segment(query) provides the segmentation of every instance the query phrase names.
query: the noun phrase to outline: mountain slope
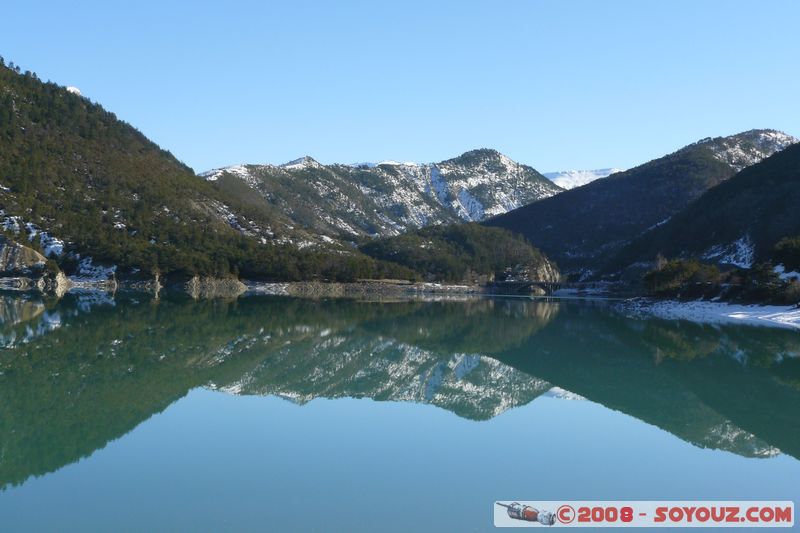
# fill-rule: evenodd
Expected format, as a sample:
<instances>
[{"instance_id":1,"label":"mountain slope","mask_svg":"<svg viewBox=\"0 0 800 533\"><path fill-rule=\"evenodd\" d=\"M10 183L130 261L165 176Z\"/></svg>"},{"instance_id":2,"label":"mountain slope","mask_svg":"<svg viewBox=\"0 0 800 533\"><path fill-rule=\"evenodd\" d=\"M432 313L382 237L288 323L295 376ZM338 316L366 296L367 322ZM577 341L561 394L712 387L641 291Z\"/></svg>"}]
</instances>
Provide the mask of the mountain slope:
<instances>
[{"instance_id":1,"label":"mountain slope","mask_svg":"<svg viewBox=\"0 0 800 533\"><path fill-rule=\"evenodd\" d=\"M652 260L659 252L669 257L692 256L720 263L748 267L754 262L772 259L775 245L782 237L800 235L800 144L796 144L743 170L735 176L708 191L664 224L644 234L621 252L612 267L621 268L634 262Z\"/></svg>"},{"instance_id":2,"label":"mountain slope","mask_svg":"<svg viewBox=\"0 0 800 533\"><path fill-rule=\"evenodd\" d=\"M648 228L664 222L706 191L731 177L743 168L771 155L797 141L788 135L772 130L754 130L727 137L702 140L666 156L510 212L485 222L489 225L503 227L523 234L564 269L574 271L596 269Z\"/></svg>"},{"instance_id":3,"label":"mountain slope","mask_svg":"<svg viewBox=\"0 0 800 533\"><path fill-rule=\"evenodd\" d=\"M520 236L499 228L485 227L475 223L431 226L393 237L371 240L360 247L362 252L377 259L397 263L422 274L432 280L461 281L472 282L482 279L490 279L505 275L540 281L558 282L560 275L557 267L527 241Z\"/></svg>"},{"instance_id":4,"label":"mountain slope","mask_svg":"<svg viewBox=\"0 0 800 533\"><path fill-rule=\"evenodd\" d=\"M310 245L325 244L314 235L292 226L291 220L269 205L248 203L202 179L166 151L98 105L54 83L43 83L32 73L23 74L0 63L0 222L7 235L30 244L68 269L87 255L119 269L118 274L138 270L183 276L196 274L241 275L282 279L375 275L375 262L355 251L339 250L331 254Z\"/></svg>"},{"instance_id":5,"label":"mountain slope","mask_svg":"<svg viewBox=\"0 0 800 533\"><path fill-rule=\"evenodd\" d=\"M562 190L532 168L515 162L495 150L481 149L468 152L456 158L433 164L401 163L390 161L374 164L346 165L322 165L308 156L283 165L241 165L212 170L202 175L218 189L254 205L259 202L283 213L296 225L333 238L352 238L358 236L390 236L427 225L480 220L558 193Z\"/></svg>"},{"instance_id":6,"label":"mountain slope","mask_svg":"<svg viewBox=\"0 0 800 533\"><path fill-rule=\"evenodd\" d=\"M604 178L612 174L625 171L623 169L615 168L604 168L606 169L586 170L572 170L553 172L547 172L542 174L547 178L560 187L567 190L582 186L598 179Z\"/></svg>"}]
</instances>

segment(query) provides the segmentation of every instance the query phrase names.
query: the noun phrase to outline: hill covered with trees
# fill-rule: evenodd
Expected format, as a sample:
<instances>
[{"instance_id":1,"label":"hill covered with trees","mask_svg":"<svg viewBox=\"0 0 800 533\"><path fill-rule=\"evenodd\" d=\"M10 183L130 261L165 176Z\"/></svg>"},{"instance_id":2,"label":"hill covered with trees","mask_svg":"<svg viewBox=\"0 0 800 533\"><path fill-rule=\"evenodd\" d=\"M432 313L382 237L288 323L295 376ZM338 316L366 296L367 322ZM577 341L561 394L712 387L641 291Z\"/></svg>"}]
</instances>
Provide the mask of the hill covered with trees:
<instances>
[{"instance_id":1,"label":"hill covered with trees","mask_svg":"<svg viewBox=\"0 0 800 533\"><path fill-rule=\"evenodd\" d=\"M659 253L667 257L697 257L724 264L764 262L788 263L790 267L800 266L800 258L797 253L800 230L800 144L795 144L752 166L745 168L735 176L711 189L665 223L647 232L621 251L610 268L622 267L637 261L652 260Z\"/></svg>"},{"instance_id":2,"label":"hill covered with trees","mask_svg":"<svg viewBox=\"0 0 800 533\"><path fill-rule=\"evenodd\" d=\"M735 175L739 171L797 141L793 137L773 130L753 130L731 136L702 140L665 156L634 168L536 202L489 220L485 224L520 232L568 271L587 273L599 270L625 246L649 229L665 222L707 191Z\"/></svg>"},{"instance_id":3,"label":"hill covered with trees","mask_svg":"<svg viewBox=\"0 0 800 533\"><path fill-rule=\"evenodd\" d=\"M361 250L371 257L400 264L422 274L426 279L452 281L474 281L479 278L490 279L521 276L544 281L557 281L559 277L558 268L522 236L500 228L488 228L475 223L453 225L433 226L409 232L396 237L371 241L361 246Z\"/></svg>"},{"instance_id":4,"label":"hill covered with trees","mask_svg":"<svg viewBox=\"0 0 800 533\"><path fill-rule=\"evenodd\" d=\"M78 257L92 257L95 261L118 266L118 274L138 270L176 276L205 275L250 277L281 280L310 279L350 280L359 277L413 277L413 272L388 264L382 264L356 251L321 246L314 236L288 224L284 215L263 205L254 206L196 176L193 171L134 128L97 104L56 84L39 80L36 75L0 61L0 204L2 226L8 236L41 250L67 270L74 267Z\"/></svg>"}]
</instances>

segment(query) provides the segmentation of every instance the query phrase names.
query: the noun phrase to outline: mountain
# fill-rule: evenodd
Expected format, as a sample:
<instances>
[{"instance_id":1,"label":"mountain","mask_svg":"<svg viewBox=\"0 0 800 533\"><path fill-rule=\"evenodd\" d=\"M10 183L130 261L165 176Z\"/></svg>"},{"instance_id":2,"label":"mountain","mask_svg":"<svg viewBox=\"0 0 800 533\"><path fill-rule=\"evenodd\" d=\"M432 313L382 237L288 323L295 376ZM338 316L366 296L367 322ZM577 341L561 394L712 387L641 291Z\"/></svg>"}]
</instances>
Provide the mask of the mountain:
<instances>
[{"instance_id":1,"label":"mountain","mask_svg":"<svg viewBox=\"0 0 800 533\"><path fill-rule=\"evenodd\" d=\"M249 204L266 206L287 216L292 224L331 238L351 239L361 236L390 236L428 225L481 220L556 194L562 190L531 167L517 163L495 150L478 149L439 163L423 164L386 161L376 164L364 163L356 165L323 165L308 156L282 165L240 165L212 170L202 174L216 189Z\"/></svg>"},{"instance_id":2,"label":"mountain","mask_svg":"<svg viewBox=\"0 0 800 533\"><path fill-rule=\"evenodd\" d=\"M565 270L589 275L649 228L662 224L706 191L730 178L741 170L787 147L798 140L775 130L752 130L727 137L704 139L670 154L634 168L542 200L486 221L487 225L502 227L521 233Z\"/></svg>"},{"instance_id":3,"label":"mountain","mask_svg":"<svg viewBox=\"0 0 800 533\"><path fill-rule=\"evenodd\" d=\"M554 172L547 172L542 174L547 178L560 187L567 190L582 186L601 178L604 178L612 174L625 171L623 169L615 168L604 168L606 169L586 170L570 170Z\"/></svg>"},{"instance_id":4,"label":"mountain","mask_svg":"<svg viewBox=\"0 0 800 533\"><path fill-rule=\"evenodd\" d=\"M665 223L647 232L621 251L611 268L621 268L634 262L651 260L659 253L669 257L693 257L722 264L731 264L742 267L749 267L755 262L774 260L775 246L782 238L800 235L800 144L796 144L746 168L730 179L708 191Z\"/></svg>"},{"instance_id":5,"label":"mountain","mask_svg":"<svg viewBox=\"0 0 800 533\"><path fill-rule=\"evenodd\" d=\"M275 279L348 279L353 276L408 275L386 265L378 267L375 261L351 249L326 250L332 246L312 232L296 227L287 215L263 202L255 205L195 175L192 170L115 115L69 89L0 63L0 224L8 237L31 246L70 272L83 267L89 257L110 267L105 272L125 275L137 271L179 276L204 275L230 276L237 275Z\"/></svg>"},{"instance_id":6,"label":"mountain","mask_svg":"<svg viewBox=\"0 0 800 533\"><path fill-rule=\"evenodd\" d=\"M475 222L449 225L437 225L410 231L398 236L371 240L360 246L362 252L377 259L397 263L422 274L426 279L476 283L484 282L498 276L557 282L561 278L558 268L524 238L507 230L482 226Z\"/></svg>"}]
</instances>

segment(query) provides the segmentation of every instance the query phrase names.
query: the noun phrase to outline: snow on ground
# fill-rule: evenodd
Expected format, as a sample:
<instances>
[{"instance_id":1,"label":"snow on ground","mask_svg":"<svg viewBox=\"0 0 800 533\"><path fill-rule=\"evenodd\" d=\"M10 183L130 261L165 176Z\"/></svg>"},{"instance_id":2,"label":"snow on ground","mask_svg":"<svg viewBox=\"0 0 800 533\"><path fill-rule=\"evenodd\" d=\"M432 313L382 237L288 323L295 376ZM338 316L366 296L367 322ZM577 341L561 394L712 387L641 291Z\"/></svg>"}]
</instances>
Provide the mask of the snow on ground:
<instances>
[{"instance_id":1,"label":"snow on ground","mask_svg":"<svg viewBox=\"0 0 800 533\"><path fill-rule=\"evenodd\" d=\"M227 172L236 175L243 179L249 178L249 172L245 165L237 165L226 167L217 168L198 174L208 181L216 181L223 173Z\"/></svg>"},{"instance_id":2,"label":"snow on ground","mask_svg":"<svg viewBox=\"0 0 800 533\"><path fill-rule=\"evenodd\" d=\"M798 141L798 139L779 131L763 130L765 131L753 131L720 140L711 139L710 143L720 143L720 146L711 147L715 158L733 167L737 172L762 160Z\"/></svg>"},{"instance_id":3,"label":"snow on ground","mask_svg":"<svg viewBox=\"0 0 800 533\"><path fill-rule=\"evenodd\" d=\"M800 272L794 271L788 271L790 272L785 271L784 265L780 264L774 267L774 272L779 275L780 278L785 281L796 280L800 280Z\"/></svg>"},{"instance_id":4,"label":"snow on ground","mask_svg":"<svg viewBox=\"0 0 800 533\"><path fill-rule=\"evenodd\" d=\"M280 165L281 168L289 170L300 170L308 168L320 168L322 165L315 160L309 156L303 156L303 157L293 160L284 164Z\"/></svg>"},{"instance_id":5,"label":"snow on ground","mask_svg":"<svg viewBox=\"0 0 800 533\"><path fill-rule=\"evenodd\" d=\"M65 244L63 240L57 238L42 230L37 225L30 222L25 222L20 216L12 216L6 215L4 210L0 209L0 225L4 230L12 232L16 235L20 235L24 232L27 237L29 242L33 242L38 237L41 248L45 257L60 256L63 252Z\"/></svg>"},{"instance_id":6,"label":"snow on ground","mask_svg":"<svg viewBox=\"0 0 800 533\"><path fill-rule=\"evenodd\" d=\"M542 174L557 185L565 189L570 189L582 186L595 180L606 177L614 173L620 172L624 169L612 168L604 168L606 169L586 170L570 170L554 172L549 172Z\"/></svg>"},{"instance_id":7,"label":"snow on ground","mask_svg":"<svg viewBox=\"0 0 800 533\"><path fill-rule=\"evenodd\" d=\"M407 166L411 167L422 166L421 164L414 162L401 162L393 160L385 160L377 163L377 166L383 165L394 166Z\"/></svg>"},{"instance_id":8,"label":"snow on ground","mask_svg":"<svg viewBox=\"0 0 800 533\"><path fill-rule=\"evenodd\" d=\"M79 282L83 281L87 282L92 281L105 281L113 277L117 267L114 265L110 266L94 265L92 257L85 257L80 260L76 274L72 279Z\"/></svg>"},{"instance_id":9,"label":"snow on ground","mask_svg":"<svg viewBox=\"0 0 800 533\"><path fill-rule=\"evenodd\" d=\"M302 177L317 192L317 196L342 209L351 209L346 222L321 208L314 210L314 214L341 233L357 235L367 232L384 236L397 234L404 230L434 224L452 222L455 217L469 221L475 221L506 212L541 198L551 196L560 191L549 183L544 183L533 169L517 163L505 156L491 152L469 163L450 160L440 163L419 163L388 160L377 163L337 164L324 166L307 156L281 165L240 165L210 170L199 175L210 181L218 180L227 173L238 178L263 196L269 197L272 179L276 176L300 177L297 172L310 167L328 169L328 172ZM366 177L351 173L353 168L372 169L371 175ZM358 199L354 196L353 185L359 190ZM376 205L372 206L365 199L371 200ZM363 204L371 209L364 211Z\"/></svg>"},{"instance_id":10,"label":"snow on ground","mask_svg":"<svg viewBox=\"0 0 800 533\"><path fill-rule=\"evenodd\" d=\"M750 268L753 263L755 255L754 245L749 235L745 234L737 240L727 245L716 245L706 250L702 256L702 259L713 260L721 264L728 264L743 268Z\"/></svg>"},{"instance_id":11,"label":"snow on ground","mask_svg":"<svg viewBox=\"0 0 800 533\"><path fill-rule=\"evenodd\" d=\"M467 189L463 189L458 192L457 201L453 203L453 207L461 217L467 220L481 220L484 216L484 207Z\"/></svg>"},{"instance_id":12,"label":"snow on ground","mask_svg":"<svg viewBox=\"0 0 800 533\"><path fill-rule=\"evenodd\" d=\"M791 306L771 306L728 304L719 302L701 301L682 302L676 301L656 301L644 299L628 300L621 306L621 310L627 314L638 316L654 316L660 318L674 320L684 320L707 324L745 324L749 325L794 328L800 330L800 308Z\"/></svg>"}]
</instances>

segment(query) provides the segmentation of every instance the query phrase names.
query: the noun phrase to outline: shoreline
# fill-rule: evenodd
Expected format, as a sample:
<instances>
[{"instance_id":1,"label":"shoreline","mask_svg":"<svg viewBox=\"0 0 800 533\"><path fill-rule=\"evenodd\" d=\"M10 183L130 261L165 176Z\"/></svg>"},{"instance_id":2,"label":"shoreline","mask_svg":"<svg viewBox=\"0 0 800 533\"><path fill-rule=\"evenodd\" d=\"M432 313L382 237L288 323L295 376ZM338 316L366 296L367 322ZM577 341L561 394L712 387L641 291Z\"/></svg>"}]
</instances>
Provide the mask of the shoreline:
<instances>
[{"instance_id":1,"label":"shoreline","mask_svg":"<svg viewBox=\"0 0 800 533\"><path fill-rule=\"evenodd\" d=\"M363 280L352 282L299 281L293 282L268 282L215 278L193 278L189 283L161 285L157 282L136 282L65 277L64 291L45 291L25 278L0 278L0 292L17 293L33 292L60 297L67 293L100 292L114 294L118 291L148 293L158 298L160 294L182 294L195 299L232 299L251 296L277 296L314 299L323 298L365 298L383 300L416 298L461 300L477 297L571 300L618 302L612 305L621 313L632 318L654 317L669 320L683 320L695 323L712 325L733 324L800 330L800 307L719 302L703 300L682 301L676 300L661 300L643 296L626 298L607 291L563 288L546 295L504 293L492 285L474 285L428 282L411 282L400 280Z\"/></svg>"},{"instance_id":2,"label":"shoreline","mask_svg":"<svg viewBox=\"0 0 800 533\"><path fill-rule=\"evenodd\" d=\"M696 323L716 325L731 324L749 325L763 327L776 327L800 331L800 308L793 306L786 306L747 304L740 304L697 300L684 302L676 300L656 300L648 298L635 298L618 305L619 309L625 314L632 317L650 316L670 320L684 320Z\"/></svg>"}]
</instances>

